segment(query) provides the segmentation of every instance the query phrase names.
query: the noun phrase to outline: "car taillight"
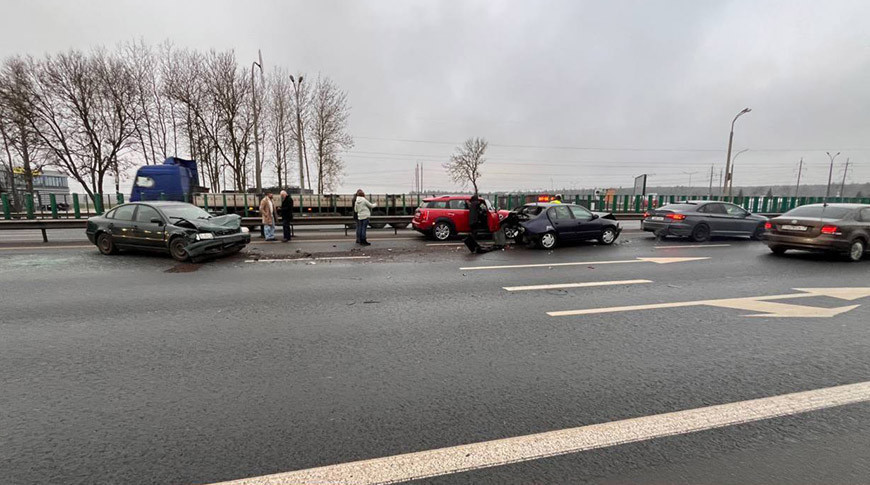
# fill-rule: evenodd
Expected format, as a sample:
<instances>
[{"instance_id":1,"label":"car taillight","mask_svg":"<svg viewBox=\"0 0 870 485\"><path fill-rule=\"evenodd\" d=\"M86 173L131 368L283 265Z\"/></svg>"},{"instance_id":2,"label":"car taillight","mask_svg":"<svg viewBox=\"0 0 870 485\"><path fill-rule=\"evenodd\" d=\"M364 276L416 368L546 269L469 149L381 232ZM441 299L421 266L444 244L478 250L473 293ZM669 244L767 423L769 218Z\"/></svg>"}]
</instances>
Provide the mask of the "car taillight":
<instances>
[{"instance_id":1,"label":"car taillight","mask_svg":"<svg viewBox=\"0 0 870 485\"><path fill-rule=\"evenodd\" d=\"M666 218L677 221L686 219L686 216L682 214L670 213L665 216Z\"/></svg>"},{"instance_id":2,"label":"car taillight","mask_svg":"<svg viewBox=\"0 0 870 485\"><path fill-rule=\"evenodd\" d=\"M773 224L770 222L766 222L764 225L765 230L770 230L773 228Z\"/></svg>"},{"instance_id":3,"label":"car taillight","mask_svg":"<svg viewBox=\"0 0 870 485\"><path fill-rule=\"evenodd\" d=\"M643 218L648 218L651 214L647 211L643 213Z\"/></svg>"},{"instance_id":4,"label":"car taillight","mask_svg":"<svg viewBox=\"0 0 870 485\"><path fill-rule=\"evenodd\" d=\"M427 221L428 219L428 211L424 211L421 211L421 220L423 221Z\"/></svg>"},{"instance_id":5,"label":"car taillight","mask_svg":"<svg viewBox=\"0 0 870 485\"><path fill-rule=\"evenodd\" d=\"M821 228L821 232L822 234L831 235L838 235L842 234L839 231L838 227L833 225L826 225Z\"/></svg>"}]
</instances>

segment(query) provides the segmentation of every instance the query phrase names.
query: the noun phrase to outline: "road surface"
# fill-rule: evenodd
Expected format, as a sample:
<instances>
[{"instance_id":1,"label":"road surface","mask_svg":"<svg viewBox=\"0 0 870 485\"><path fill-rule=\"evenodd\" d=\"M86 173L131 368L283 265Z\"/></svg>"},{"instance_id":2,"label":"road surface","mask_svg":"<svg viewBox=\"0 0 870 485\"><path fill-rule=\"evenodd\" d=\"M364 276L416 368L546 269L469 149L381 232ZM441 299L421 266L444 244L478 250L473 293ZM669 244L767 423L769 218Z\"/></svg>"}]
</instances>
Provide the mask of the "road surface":
<instances>
[{"instance_id":1,"label":"road surface","mask_svg":"<svg viewBox=\"0 0 870 485\"><path fill-rule=\"evenodd\" d=\"M722 239L703 245L626 233L613 248L586 244L546 251L513 249L474 256L457 245L439 245L417 238L385 240L362 252L331 242L256 245L241 255L203 264L177 264L165 257L137 254L104 257L85 244L0 250L0 469L5 483L208 483L278 474L276 483L298 483L325 465L351 483L426 476L420 483L864 483L870 475L870 331L869 262L851 263L816 255L772 256L762 243ZM356 469L348 462L377 459Z\"/></svg>"}]
</instances>

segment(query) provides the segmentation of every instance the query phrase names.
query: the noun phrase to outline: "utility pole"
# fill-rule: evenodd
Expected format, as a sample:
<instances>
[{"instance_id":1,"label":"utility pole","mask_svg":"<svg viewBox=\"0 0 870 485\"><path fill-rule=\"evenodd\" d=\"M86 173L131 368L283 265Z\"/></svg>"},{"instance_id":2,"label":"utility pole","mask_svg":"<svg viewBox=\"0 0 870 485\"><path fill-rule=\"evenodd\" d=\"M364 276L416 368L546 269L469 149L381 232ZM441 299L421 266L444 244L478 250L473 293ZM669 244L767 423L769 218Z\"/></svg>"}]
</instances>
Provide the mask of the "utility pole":
<instances>
[{"instance_id":1,"label":"utility pole","mask_svg":"<svg viewBox=\"0 0 870 485\"><path fill-rule=\"evenodd\" d=\"M302 127L300 101L300 91L303 78L300 74L297 85L297 83L294 76L290 75L290 80L294 87L296 104L297 142L299 163L300 185L300 193L304 193L305 183L305 165L303 157L302 132Z\"/></svg>"},{"instance_id":2,"label":"utility pole","mask_svg":"<svg viewBox=\"0 0 870 485\"><path fill-rule=\"evenodd\" d=\"M258 50L258 56L259 62L253 61L251 67L251 85L254 120L254 135L255 157L255 180L257 193L262 192L262 166L259 147L259 110L257 104L257 100L254 77L254 66L259 67L262 81L263 77L262 55L260 50Z\"/></svg>"},{"instance_id":3,"label":"utility pole","mask_svg":"<svg viewBox=\"0 0 870 485\"><path fill-rule=\"evenodd\" d=\"M736 120L741 116L751 111L751 108L744 108L732 120L726 159L725 176L725 180L723 186L723 195L726 195L726 190L729 197L731 195L731 191L729 183L732 177L731 158L732 144L733 146L734 127Z\"/></svg>"},{"instance_id":4,"label":"utility pole","mask_svg":"<svg viewBox=\"0 0 870 485\"><path fill-rule=\"evenodd\" d=\"M832 178L833 169L834 163L835 158L841 153L838 151L835 155L831 155L830 152L826 152L830 160L829 177L824 201L824 205L827 206L828 200L830 193L830 189Z\"/></svg>"},{"instance_id":5,"label":"utility pole","mask_svg":"<svg viewBox=\"0 0 870 485\"><path fill-rule=\"evenodd\" d=\"M423 189L423 165L421 161L420 166L420 190L422 193Z\"/></svg>"},{"instance_id":6,"label":"utility pole","mask_svg":"<svg viewBox=\"0 0 870 485\"><path fill-rule=\"evenodd\" d=\"M697 171L691 172L686 172L684 171L683 173L688 175L689 177L689 182L688 186L691 190L692 184L692 176L697 173L698 173Z\"/></svg>"},{"instance_id":7,"label":"utility pole","mask_svg":"<svg viewBox=\"0 0 870 485\"><path fill-rule=\"evenodd\" d=\"M848 170L849 168L850 158L847 158L843 173L843 177L839 192L838 193L838 197L843 197L844 189L844 188L846 181Z\"/></svg>"},{"instance_id":8,"label":"utility pole","mask_svg":"<svg viewBox=\"0 0 870 485\"><path fill-rule=\"evenodd\" d=\"M712 189L713 185L714 169L714 164L711 164L711 167L709 181L709 188L708 197L712 199L712 195L713 193Z\"/></svg>"},{"instance_id":9,"label":"utility pole","mask_svg":"<svg viewBox=\"0 0 870 485\"><path fill-rule=\"evenodd\" d=\"M803 166L803 160L801 157L799 164L799 168L798 172L796 188L795 195L796 199L799 195L800 183L802 174Z\"/></svg>"}]
</instances>

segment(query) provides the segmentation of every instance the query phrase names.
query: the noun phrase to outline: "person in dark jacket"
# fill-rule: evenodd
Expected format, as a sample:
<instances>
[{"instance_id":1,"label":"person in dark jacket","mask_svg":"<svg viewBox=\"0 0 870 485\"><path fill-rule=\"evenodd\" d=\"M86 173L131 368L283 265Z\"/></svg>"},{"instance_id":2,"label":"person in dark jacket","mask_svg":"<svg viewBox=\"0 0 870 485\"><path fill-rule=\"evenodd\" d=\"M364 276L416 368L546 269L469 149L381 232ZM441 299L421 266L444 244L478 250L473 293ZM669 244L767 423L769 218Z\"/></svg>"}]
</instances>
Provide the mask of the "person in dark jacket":
<instances>
[{"instance_id":1,"label":"person in dark jacket","mask_svg":"<svg viewBox=\"0 0 870 485\"><path fill-rule=\"evenodd\" d=\"M280 193L282 200L280 209L282 221L283 238L281 242L289 242L292 236L291 225L293 218L293 213L294 203L292 198L286 191L282 190Z\"/></svg>"},{"instance_id":2,"label":"person in dark jacket","mask_svg":"<svg viewBox=\"0 0 870 485\"><path fill-rule=\"evenodd\" d=\"M473 235L479 228L480 224L480 213L481 201L477 194L471 196L469 204L469 226Z\"/></svg>"}]
</instances>

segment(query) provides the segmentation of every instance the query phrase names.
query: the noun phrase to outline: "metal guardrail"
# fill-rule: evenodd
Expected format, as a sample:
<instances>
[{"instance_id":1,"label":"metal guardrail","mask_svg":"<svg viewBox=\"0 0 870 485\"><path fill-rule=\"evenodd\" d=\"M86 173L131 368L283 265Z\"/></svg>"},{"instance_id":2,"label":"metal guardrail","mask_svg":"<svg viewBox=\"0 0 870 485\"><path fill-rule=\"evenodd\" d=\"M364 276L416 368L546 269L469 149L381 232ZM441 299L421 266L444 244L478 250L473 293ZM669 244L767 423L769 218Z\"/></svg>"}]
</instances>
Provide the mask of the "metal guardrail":
<instances>
[{"instance_id":1,"label":"metal guardrail","mask_svg":"<svg viewBox=\"0 0 870 485\"><path fill-rule=\"evenodd\" d=\"M87 225L87 219L25 219L0 220L0 230L41 230L43 242L48 242L47 229L85 229ZM340 225L345 225L345 235L349 227L355 224L354 218L347 216L306 216L302 217L295 217L290 226ZM413 216L371 216L370 221L374 228L381 228L391 224L395 234L400 227L404 227L411 223ZM262 227L262 220L258 217L247 217L242 219L242 225L252 229Z\"/></svg>"}]
</instances>

